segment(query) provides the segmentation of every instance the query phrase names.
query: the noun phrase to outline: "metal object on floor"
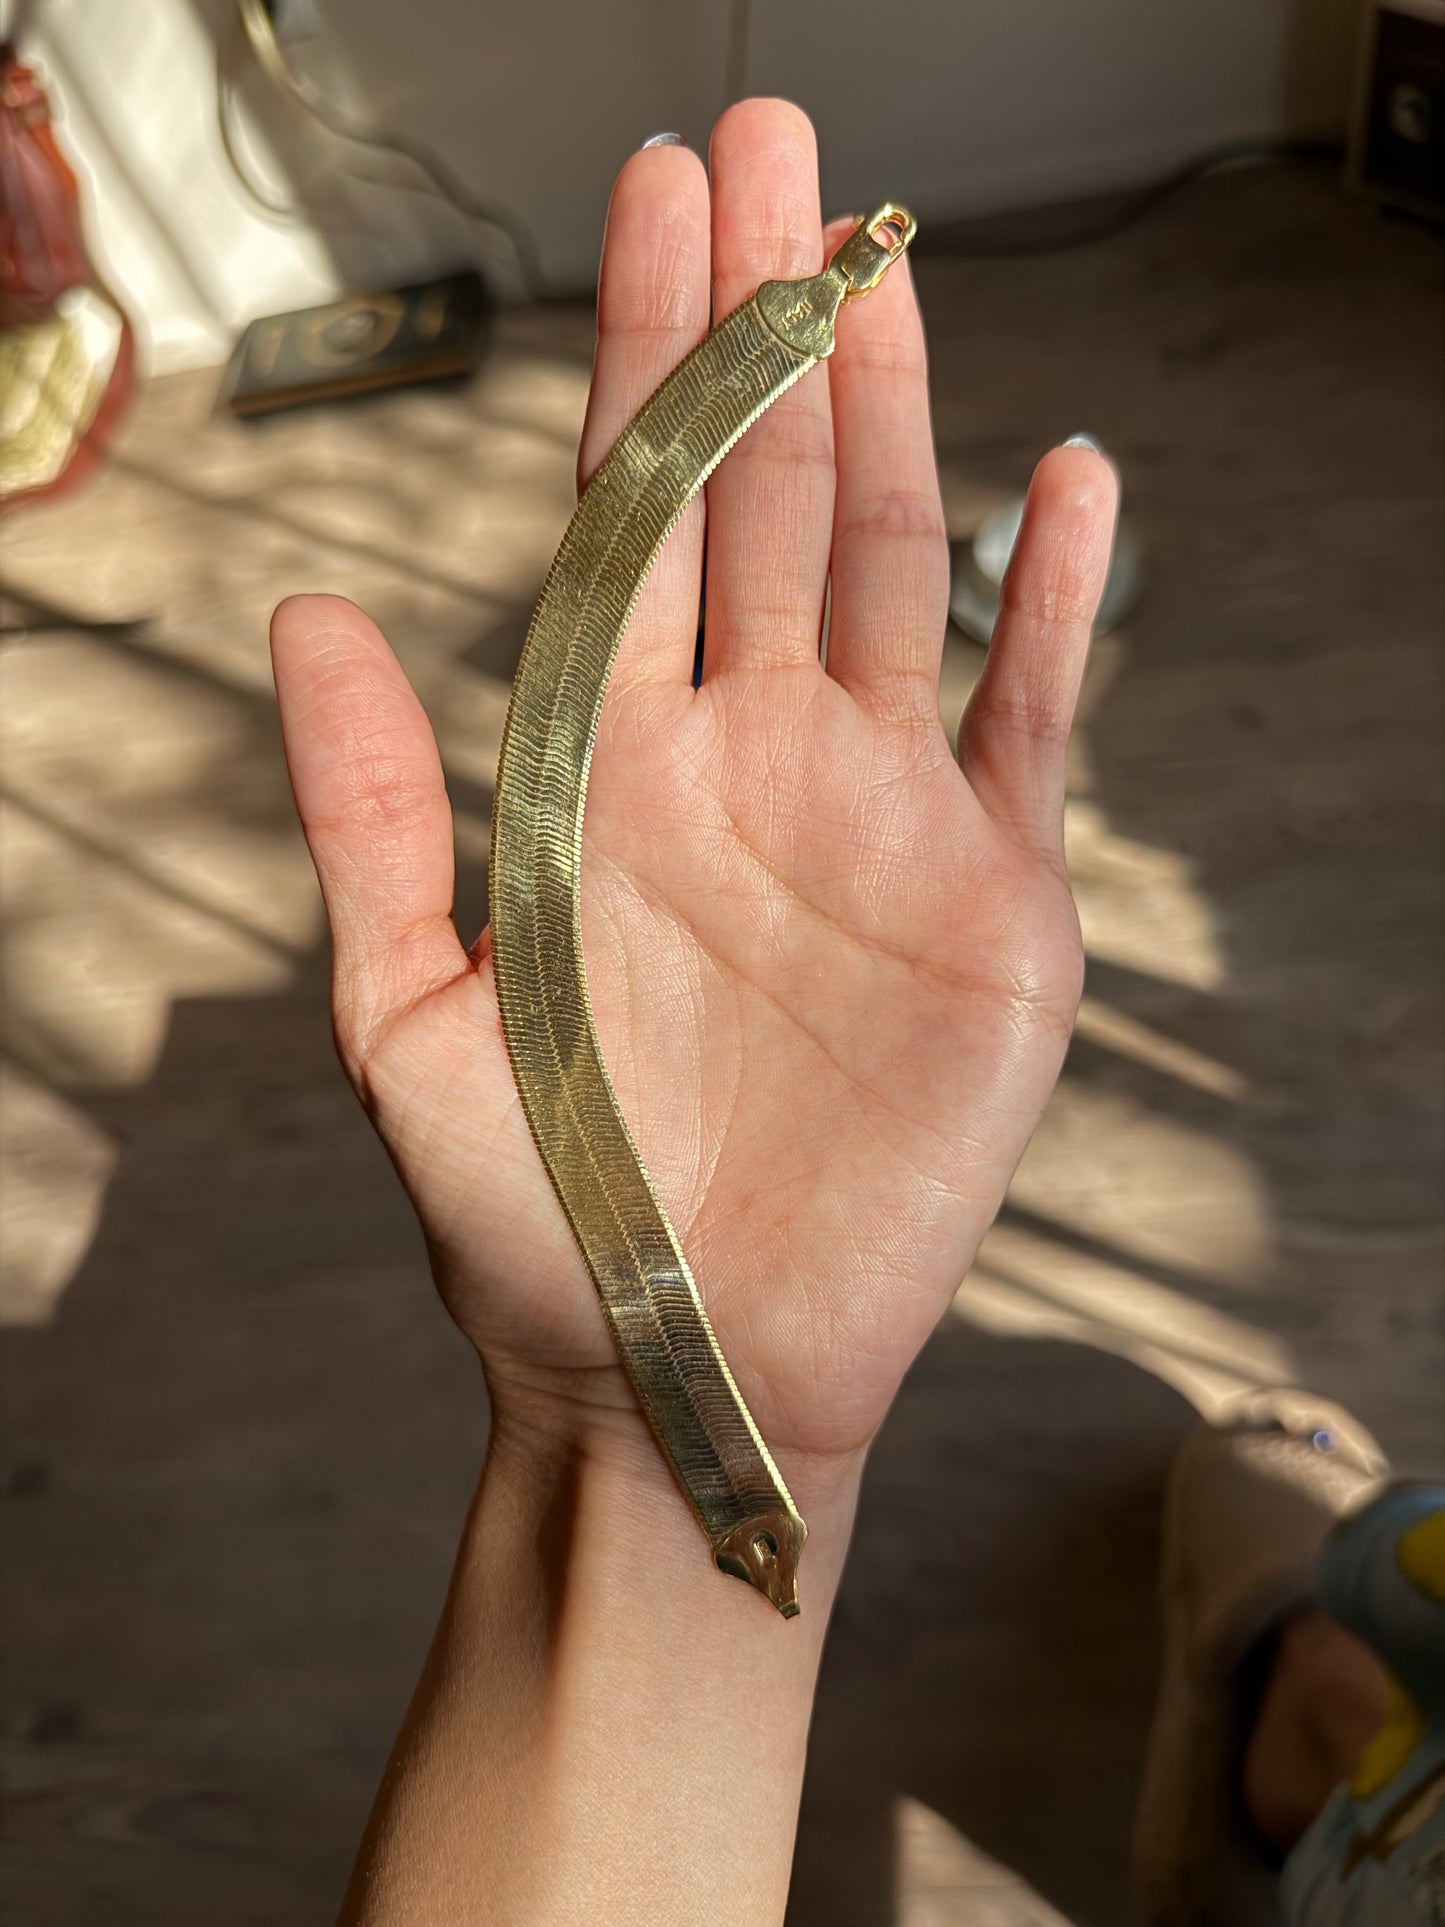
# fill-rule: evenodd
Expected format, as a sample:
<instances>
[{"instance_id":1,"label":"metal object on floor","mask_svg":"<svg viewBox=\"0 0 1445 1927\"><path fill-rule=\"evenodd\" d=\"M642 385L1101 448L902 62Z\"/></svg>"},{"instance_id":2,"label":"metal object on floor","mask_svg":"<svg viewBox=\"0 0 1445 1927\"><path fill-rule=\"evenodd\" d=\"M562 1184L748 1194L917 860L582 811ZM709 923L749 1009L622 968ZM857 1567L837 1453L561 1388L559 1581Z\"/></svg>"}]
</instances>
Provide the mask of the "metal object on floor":
<instances>
[{"instance_id":1,"label":"metal object on floor","mask_svg":"<svg viewBox=\"0 0 1445 1927\"><path fill-rule=\"evenodd\" d=\"M787 1618L798 1612L796 1579L807 1529L732 1377L677 1237L642 1165L602 1061L590 1009L581 945L580 856L589 762L606 685L619 642L652 562L683 511L733 444L776 399L834 349L834 322L842 304L874 287L914 237L914 221L905 211L887 204L858 225L822 272L805 280L765 283L680 364L629 424L578 504L543 588L514 683L495 792L490 880L492 951L505 1036L528 1123L595 1284L621 1357L648 1420L724 1572L749 1581Z\"/></svg>"},{"instance_id":2,"label":"metal object on floor","mask_svg":"<svg viewBox=\"0 0 1445 1927\"><path fill-rule=\"evenodd\" d=\"M1022 522L1026 498L1018 496L984 518L971 540L951 545L950 617L969 637L987 647L998 615L1001 586ZM1100 636L1115 627L1134 609L1143 593L1145 574L1141 545L1125 523L1117 531L1109 573L1094 628Z\"/></svg>"},{"instance_id":3,"label":"metal object on floor","mask_svg":"<svg viewBox=\"0 0 1445 1927\"><path fill-rule=\"evenodd\" d=\"M488 286L475 270L465 269L451 275L403 287L346 295L331 303L251 321L235 347L221 382L218 409L240 417L252 417L299 405L419 382L469 376L480 364L490 336L494 305Z\"/></svg>"}]
</instances>

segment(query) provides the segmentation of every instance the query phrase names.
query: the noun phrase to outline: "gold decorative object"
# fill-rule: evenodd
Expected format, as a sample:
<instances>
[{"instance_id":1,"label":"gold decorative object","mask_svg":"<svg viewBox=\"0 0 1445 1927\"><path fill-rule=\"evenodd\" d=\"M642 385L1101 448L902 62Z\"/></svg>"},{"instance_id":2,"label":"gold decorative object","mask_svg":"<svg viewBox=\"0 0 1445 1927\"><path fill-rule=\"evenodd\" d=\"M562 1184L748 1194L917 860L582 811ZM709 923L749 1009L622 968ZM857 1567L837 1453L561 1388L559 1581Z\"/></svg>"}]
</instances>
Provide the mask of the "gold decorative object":
<instances>
[{"instance_id":1,"label":"gold decorative object","mask_svg":"<svg viewBox=\"0 0 1445 1927\"><path fill-rule=\"evenodd\" d=\"M873 288L914 237L915 223L905 211L887 204L859 224L820 274L794 282L767 281L684 360L633 418L579 502L543 588L515 679L495 793L490 880L492 948L503 1026L520 1096L534 1138L586 1262L638 1399L710 1543L718 1569L752 1583L787 1618L798 1612L796 1576L807 1529L728 1369L678 1240L644 1170L611 1086L592 1023L581 946L579 861L589 765L608 675L642 584L666 536L722 457L771 403L832 350L839 306Z\"/></svg>"},{"instance_id":2,"label":"gold decorative object","mask_svg":"<svg viewBox=\"0 0 1445 1927\"><path fill-rule=\"evenodd\" d=\"M0 503L50 490L65 477L98 427L120 356L124 329L119 313L91 288L80 286L63 292L43 317L0 328Z\"/></svg>"}]
</instances>

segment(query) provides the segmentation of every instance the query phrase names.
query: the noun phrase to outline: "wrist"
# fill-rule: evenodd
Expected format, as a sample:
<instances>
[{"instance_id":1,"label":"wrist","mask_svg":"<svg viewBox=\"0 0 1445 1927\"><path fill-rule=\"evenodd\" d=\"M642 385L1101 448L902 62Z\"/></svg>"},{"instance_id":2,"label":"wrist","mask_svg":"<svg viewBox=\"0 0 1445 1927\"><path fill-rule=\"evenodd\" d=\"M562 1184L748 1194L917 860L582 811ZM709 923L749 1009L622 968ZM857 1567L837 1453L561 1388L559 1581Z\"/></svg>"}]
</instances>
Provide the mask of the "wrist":
<instances>
[{"instance_id":1,"label":"wrist","mask_svg":"<svg viewBox=\"0 0 1445 1927\"><path fill-rule=\"evenodd\" d=\"M482 1481L469 1517L446 1611L363 1846L345 1919L371 1927L405 1919L468 1917L459 1897L487 1893L494 1917L530 1927L581 1927L614 1920L650 1927L705 1920L713 1927L782 1923L818 1662L851 1523L858 1468L802 1466L797 1496L812 1529L802 1566L801 1615L785 1621L754 1589L715 1570L706 1542L635 1404L606 1405L493 1373L494 1419Z\"/></svg>"},{"instance_id":2,"label":"wrist","mask_svg":"<svg viewBox=\"0 0 1445 1927\"><path fill-rule=\"evenodd\" d=\"M484 1482L524 1503L555 1506L564 1490L579 1508L585 1498L591 1519L610 1522L602 1541L612 1543L613 1559L603 1560L604 1544L593 1544L589 1554L610 1566L625 1543L629 1574L646 1579L663 1596L694 1601L694 1609L718 1607L743 1629L778 1617L753 1588L718 1571L711 1549L619 1365L602 1370L535 1373L488 1369L492 1419ZM865 1453L825 1455L779 1452L779 1465L809 1532L800 1567L800 1608L805 1616L827 1618L848 1546Z\"/></svg>"},{"instance_id":3,"label":"wrist","mask_svg":"<svg viewBox=\"0 0 1445 1927\"><path fill-rule=\"evenodd\" d=\"M786 1621L754 1588L715 1569L708 1545L636 1405L597 1410L504 1397L494 1422L479 1506L511 1517L514 1547L536 1546L546 1607L546 1704L535 1786L538 1841L551 1873L536 1918L564 1927L617 1918L643 1927L706 1919L712 1927L752 1927L783 1921L818 1664L852 1522L858 1475L854 1468L803 1466L796 1498L811 1528L800 1574L800 1616Z\"/></svg>"}]
</instances>

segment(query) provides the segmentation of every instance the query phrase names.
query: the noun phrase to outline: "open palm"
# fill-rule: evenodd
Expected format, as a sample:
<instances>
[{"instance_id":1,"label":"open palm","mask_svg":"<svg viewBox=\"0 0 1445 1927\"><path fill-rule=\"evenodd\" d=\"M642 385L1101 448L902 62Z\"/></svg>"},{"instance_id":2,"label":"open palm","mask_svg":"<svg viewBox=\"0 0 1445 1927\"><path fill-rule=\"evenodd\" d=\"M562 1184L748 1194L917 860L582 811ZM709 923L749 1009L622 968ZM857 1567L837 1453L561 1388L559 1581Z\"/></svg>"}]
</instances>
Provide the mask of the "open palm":
<instances>
[{"instance_id":1,"label":"open palm","mask_svg":"<svg viewBox=\"0 0 1445 1927\"><path fill-rule=\"evenodd\" d=\"M968 1265L1056 1077L1078 994L1081 957L1060 842L1065 743L1113 526L1113 474L1087 449L1057 449L1039 468L988 665L964 725L960 768L937 717L948 564L929 431L921 329L906 272L840 317L837 354L784 397L728 458L706 489L707 629L702 687L691 687L705 508L699 503L670 540L621 648L593 759L583 857L583 949L602 1052L639 1149L686 1250L726 1357L786 1476L792 1457L848 1457L871 1438L901 1377ZM487 937L466 953L451 922L452 830L432 732L383 639L349 603L299 597L277 611L273 638L288 762L333 925L338 1042L423 1220L447 1306L481 1353L494 1390L630 1405L601 1311L525 1125L502 1039ZM796 108L755 100L730 110L713 135L711 182L685 148L645 149L623 168L609 216L583 474L595 468L627 419L696 339L767 277L814 273L824 257L811 129ZM826 663L818 651L830 581Z\"/></svg>"}]
</instances>

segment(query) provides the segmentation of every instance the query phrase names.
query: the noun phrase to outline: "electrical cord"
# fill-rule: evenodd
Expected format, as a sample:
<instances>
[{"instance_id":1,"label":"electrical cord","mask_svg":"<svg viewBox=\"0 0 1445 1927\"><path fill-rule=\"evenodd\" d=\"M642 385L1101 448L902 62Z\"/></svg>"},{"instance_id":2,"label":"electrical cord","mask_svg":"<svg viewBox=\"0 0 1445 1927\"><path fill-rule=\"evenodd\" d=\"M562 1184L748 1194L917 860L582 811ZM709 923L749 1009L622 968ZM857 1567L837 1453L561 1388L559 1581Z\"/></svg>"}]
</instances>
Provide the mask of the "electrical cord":
<instances>
[{"instance_id":1,"label":"electrical cord","mask_svg":"<svg viewBox=\"0 0 1445 1927\"><path fill-rule=\"evenodd\" d=\"M217 129L222 149L233 174L255 209L273 225L294 226L302 224L303 217L292 203L276 200L255 180L248 163L243 162L236 140L233 124L234 83L227 69L230 56L245 42L244 29L237 18L228 39L218 38L216 62L216 109Z\"/></svg>"},{"instance_id":2,"label":"electrical cord","mask_svg":"<svg viewBox=\"0 0 1445 1927\"><path fill-rule=\"evenodd\" d=\"M265 0L237 0L236 19L241 39L278 93L309 115L333 137L349 145L391 155L411 166L422 179L418 180L349 165L344 170L356 180L404 191L426 194L445 202L466 218L501 235L513 251L523 284L533 296L545 291L537 250L531 233L514 213L497 203L474 196L452 169L426 145L394 131L363 126L338 109L316 83L293 67L279 44ZM237 150L232 119L234 85L225 65L224 44L217 60L217 120L220 140L228 162L247 195L269 219L295 225L304 218L293 206L276 200L258 184Z\"/></svg>"},{"instance_id":3,"label":"electrical cord","mask_svg":"<svg viewBox=\"0 0 1445 1927\"><path fill-rule=\"evenodd\" d=\"M921 252L970 259L1026 258L1067 252L1109 239L1137 224L1185 187L1214 171L1252 161L1287 161L1306 162L1341 158L1345 148L1340 141L1280 138L1226 142L1191 156L1157 179L1108 198L1110 205L1067 231L1041 240L1012 239L1004 232L994 239L969 234L969 230L1001 226L1009 217L979 216L975 220L952 224L952 231L933 223Z\"/></svg>"},{"instance_id":4,"label":"electrical cord","mask_svg":"<svg viewBox=\"0 0 1445 1927\"><path fill-rule=\"evenodd\" d=\"M314 81L291 66L277 38L266 0L237 0L236 20L240 38L274 88L341 142L393 156L413 167L420 180L348 166L345 171L358 181L437 197L469 219L502 235L513 251L524 286L534 297L546 293L534 237L514 212L473 195L452 169L425 145L397 132L364 127L338 110ZM1010 238L1005 231L987 239L975 231L1001 227L1006 217L984 217L943 228L934 223L925 252L971 259L1022 258L1067 252L1106 240L1138 223L1188 185L1217 170L1250 161L1310 161L1341 156L1343 144L1326 140L1264 139L1223 143L1191 156L1155 180L1108 199L1111 204L1068 231L1041 239ZM238 150L232 121L233 81L226 72L223 46L217 61L217 121L223 151L240 184L259 211L274 222L296 224L304 218L292 205L276 200L259 185ZM733 0L728 57L730 97L743 83L750 24L748 0Z\"/></svg>"}]
</instances>

